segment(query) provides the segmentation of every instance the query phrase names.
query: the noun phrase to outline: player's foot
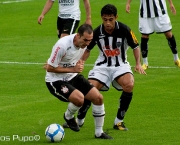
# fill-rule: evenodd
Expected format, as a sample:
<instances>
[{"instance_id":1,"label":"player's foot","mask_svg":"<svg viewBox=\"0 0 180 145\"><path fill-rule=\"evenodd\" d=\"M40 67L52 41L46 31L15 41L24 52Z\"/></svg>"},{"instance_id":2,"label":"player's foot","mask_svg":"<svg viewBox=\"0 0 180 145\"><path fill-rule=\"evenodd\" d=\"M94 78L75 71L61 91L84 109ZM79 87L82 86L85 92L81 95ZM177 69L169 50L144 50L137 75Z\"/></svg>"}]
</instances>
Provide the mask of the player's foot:
<instances>
[{"instance_id":1,"label":"player's foot","mask_svg":"<svg viewBox=\"0 0 180 145\"><path fill-rule=\"evenodd\" d=\"M101 135L102 136L97 137L95 134L95 138L104 139L114 139L112 137L107 134L103 132Z\"/></svg>"},{"instance_id":2,"label":"player's foot","mask_svg":"<svg viewBox=\"0 0 180 145\"><path fill-rule=\"evenodd\" d=\"M148 66L147 64L143 64L142 66L143 70L145 70L149 67Z\"/></svg>"},{"instance_id":3,"label":"player's foot","mask_svg":"<svg viewBox=\"0 0 180 145\"><path fill-rule=\"evenodd\" d=\"M114 129L123 131L127 131L129 129L125 127L124 122L120 122L113 126Z\"/></svg>"},{"instance_id":4,"label":"player's foot","mask_svg":"<svg viewBox=\"0 0 180 145\"><path fill-rule=\"evenodd\" d=\"M78 125L75 120L75 117L73 117L73 118L68 120L68 119L65 118L65 114L64 113L64 118L67 124L71 130L78 132L80 129Z\"/></svg>"},{"instance_id":5,"label":"player's foot","mask_svg":"<svg viewBox=\"0 0 180 145\"><path fill-rule=\"evenodd\" d=\"M63 125L63 128L69 128L69 126L66 121ZM84 125L84 121L81 125L79 123L78 126L81 127Z\"/></svg>"},{"instance_id":6,"label":"player's foot","mask_svg":"<svg viewBox=\"0 0 180 145\"><path fill-rule=\"evenodd\" d=\"M175 61L175 66L176 64L179 68L180 66L180 59L179 59Z\"/></svg>"}]
</instances>

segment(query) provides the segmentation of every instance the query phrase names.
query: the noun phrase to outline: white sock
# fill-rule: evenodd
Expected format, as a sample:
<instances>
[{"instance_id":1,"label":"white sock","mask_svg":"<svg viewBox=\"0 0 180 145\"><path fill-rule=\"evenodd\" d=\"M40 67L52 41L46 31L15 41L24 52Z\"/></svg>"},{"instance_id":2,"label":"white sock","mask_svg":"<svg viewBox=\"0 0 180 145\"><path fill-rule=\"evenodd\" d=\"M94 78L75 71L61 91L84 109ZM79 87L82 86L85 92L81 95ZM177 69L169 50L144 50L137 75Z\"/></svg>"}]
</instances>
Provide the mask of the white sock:
<instances>
[{"instance_id":1,"label":"white sock","mask_svg":"<svg viewBox=\"0 0 180 145\"><path fill-rule=\"evenodd\" d=\"M144 58L143 59L143 64L149 65L148 64L148 58L146 57Z\"/></svg>"},{"instance_id":2,"label":"white sock","mask_svg":"<svg viewBox=\"0 0 180 145\"><path fill-rule=\"evenodd\" d=\"M80 107L76 106L72 103L70 102L68 105L68 107L65 113L66 120L67 118L68 120L73 118L75 113L79 110Z\"/></svg>"},{"instance_id":3,"label":"white sock","mask_svg":"<svg viewBox=\"0 0 180 145\"><path fill-rule=\"evenodd\" d=\"M116 117L114 121L114 123L115 125L120 122L123 122L123 120L121 120Z\"/></svg>"},{"instance_id":4,"label":"white sock","mask_svg":"<svg viewBox=\"0 0 180 145\"><path fill-rule=\"evenodd\" d=\"M179 59L178 54L173 54L174 58L174 61L177 61Z\"/></svg>"},{"instance_id":5,"label":"white sock","mask_svg":"<svg viewBox=\"0 0 180 145\"><path fill-rule=\"evenodd\" d=\"M94 117L95 127L95 134L97 137L101 136L101 135L103 132L104 118L105 117L104 104L100 105L96 105L92 104L92 112Z\"/></svg>"}]
</instances>

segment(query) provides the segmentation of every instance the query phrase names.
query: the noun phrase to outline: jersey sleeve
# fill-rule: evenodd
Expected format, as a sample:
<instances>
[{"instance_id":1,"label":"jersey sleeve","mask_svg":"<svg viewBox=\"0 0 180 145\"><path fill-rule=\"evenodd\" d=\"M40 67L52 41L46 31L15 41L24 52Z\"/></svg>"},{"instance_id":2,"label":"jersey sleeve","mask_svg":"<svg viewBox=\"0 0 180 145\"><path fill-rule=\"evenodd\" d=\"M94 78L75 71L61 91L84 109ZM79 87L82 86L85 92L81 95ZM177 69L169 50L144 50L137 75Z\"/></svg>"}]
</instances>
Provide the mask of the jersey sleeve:
<instances>
[{"instance_id":1,"label":"jersey sleeve","mask_svg":"<svg viewBox=\"0 0 180 145\"><path fill-rule=\"evenodd\" d=\"M59 64L62 58L65 56L66 52L63 46L61 46L56 43L53 48L49 59L48 60L48 64L54 67L58 67Z\"/></svg>"},{"instance_id":2,"label":"jersey sleeve","mask_svg":"<svg viewBox=\"0 0 180 145\"><path fill-rule=\"evenodd\" d=\"M139 46L138 41L133 31L132 31L128 26L126 32L126 37L128 45L133 49L134 49Z\"/></svg>"},{"instance_id":3,"label":"jersey sleeve","mask_svg":"<svg viewBox=\"0 0 180 145\"><path fill-rule=\"evenodd\" d=\"M93 49L96 44L97 39L98 41L97 36L98 38L97 28L96 28L93 33L93 38L89 45L87 46L87 50L89 50L89 51Z\"/></svg>"}]
</instances>

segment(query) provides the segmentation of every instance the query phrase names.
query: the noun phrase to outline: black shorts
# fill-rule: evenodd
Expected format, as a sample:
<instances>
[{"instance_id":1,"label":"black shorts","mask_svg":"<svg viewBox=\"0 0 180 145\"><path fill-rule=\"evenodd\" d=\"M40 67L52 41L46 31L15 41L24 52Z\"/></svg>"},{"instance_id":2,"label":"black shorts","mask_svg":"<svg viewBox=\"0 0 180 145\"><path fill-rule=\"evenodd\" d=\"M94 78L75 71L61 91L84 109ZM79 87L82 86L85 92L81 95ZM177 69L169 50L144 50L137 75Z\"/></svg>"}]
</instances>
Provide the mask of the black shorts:
<instances>
[{"instance_id":1,"label":"black shorts","mask_svg":"<svg viewBox=\"0 0 180 145\"><path fill-rule=\"evenodd\" d=\"M46 82L47 88L49 89L50 93L56 97L60 100L65 102L69 102L68 99L71 93L76 89L80 91L84 96L93 88L93 84L92 86L87 79L85 79L83 75L79 74L71 80L69 81L61 81L61 80L53 82Z\"/></svg>"},{"instance_id":2,"label":"black shorts","mask_svg":"<svg viewBox=\"0 0 180 145\"><path fill-rule=\"evenodd\" d=\"M58 36L60 39L60 37L62 33L71 34L75 33L76 30L80 22L79 20L71 19L65 19L58 17L57 20L57 28L59 32Z\"/></svg>"}]
</instances>

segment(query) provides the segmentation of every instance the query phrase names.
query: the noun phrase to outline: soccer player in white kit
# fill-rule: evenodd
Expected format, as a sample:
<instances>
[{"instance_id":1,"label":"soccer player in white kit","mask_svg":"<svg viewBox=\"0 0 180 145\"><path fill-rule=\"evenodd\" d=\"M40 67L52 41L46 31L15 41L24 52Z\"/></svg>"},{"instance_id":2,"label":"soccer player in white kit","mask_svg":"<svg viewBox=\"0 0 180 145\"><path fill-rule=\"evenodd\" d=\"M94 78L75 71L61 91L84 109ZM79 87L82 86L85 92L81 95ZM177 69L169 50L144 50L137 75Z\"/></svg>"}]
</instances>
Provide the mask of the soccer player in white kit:
<instances>
[{"instance_id":1,"label":"soccer player in white kit","mask_svg":"<svg viewBox=\"0 0 180 145\"><path fill-rule=\"evenodd\" d=\"M93 37L93 30L90 24L83 24L78 28L78 32L76 34L72 34L64 37L58 40L56 44L54 45L50 56L47 62L44 67L46 70L46 75L45 79L47 87L52 95L53 95L63 102L70 102L66 111L64 114L64 118L70 128L74 131L79 131L80 129L75 120L75 114L83 104L85 98L86 99L92 102L92 113L94 117L95 127L95 138L106 139L112 139L112 137L103 132L104 119L105 115L103 100L103 97L97 89L86 79L79 73L83 71L84 66L84 62L80 59Z\"/></svg>"},{"instance_id":2,"label":"soccer player in white kit","mask_svg":"<svg viewBox=\"0 0 180 145\"><path fill-rule=\"evenodd\" d=\"M61 38L64 36L75 33L76 30L80 22L81 17L80 4L80 0L58 0L59 6L59 11L57 19L57 29L58 37ZM50 10L53 5L55 0L47 0L47 1L43 9L41 14L38 19L38 23L41 24L44 17L46 13ZM89 0L83 0L84 6L86 13L86 19L85 23L92 25L91 24L91 9L90 5Z\"/></svg>"},{"instance_id":3,"label":"soccer player in white kit","mask_svg":"<svg viewBox=\"0 0 180 145\"><path fill-rule=\"evenodd\" d=\"M169 16L167 10L166 1L164 0L140 0L139 19L139 30L142 35L141 38L141 52L143 60L143 64L142 66L145 71L148 67L148 45L149 35L150 35L155 32L158 33L164 33L165 36L168 42L168 44L173 54L174 60L175 66L176 64L179 68L180 66L180 62L177 49L176 42L174 35L172 33L172 27ZM168 1L170 5L171 12L174 14L176 14L176 10L173 4L172 0L168 0ZM126 8L126 12L130 13L130 4L132 0L127 0Z\"/></svg>"}]
</instances>

